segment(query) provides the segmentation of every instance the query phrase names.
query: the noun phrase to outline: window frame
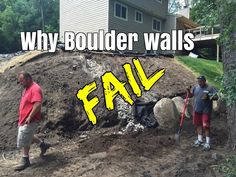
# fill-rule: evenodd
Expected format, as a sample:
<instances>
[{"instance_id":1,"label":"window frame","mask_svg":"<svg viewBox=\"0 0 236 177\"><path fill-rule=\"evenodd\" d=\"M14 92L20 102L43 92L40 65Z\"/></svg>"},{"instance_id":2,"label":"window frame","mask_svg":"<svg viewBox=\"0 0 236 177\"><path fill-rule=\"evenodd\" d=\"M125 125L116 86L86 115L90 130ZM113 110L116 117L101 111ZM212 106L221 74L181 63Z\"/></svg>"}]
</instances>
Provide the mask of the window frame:
<instances>
[{"instance_id":1,"label":"window frame","mask_svg":"<svg viewBox=\"0 0 236 177\"><path fill-rule=\"evenodd\" d=\"M128 6L119 2L115 1L114 4L114 17L125 21L128 21ZM123 6L125 9L126 7L126 18L123 18L122 15L122 9L121 11L121 16L117 16L116 13L116 6L117 4L121 6L121 10Z\"/></svg>"},{"instance_id":2,"label":"window frame","mask_svg":"<svg viewBox=\"0 0 236 177\"><path fill-rule=\"evenodd\" d=\"M139 11L140 10L135 10L135 17L134 15L135 19L135 22L140 23L142 24L143 22L143 12ZM136 13L140 13L141 15L141 21L137 21L136 15L138 14Z\"/></svg>"},{"instance_id":3,"label":"window frame","mask_svg":"<svg viewBox=\"0 0 236 177\"><path fill-rule=\"evenodd\" d=\"M160 20L156 18L152 18L152 30L154 31L161 32L162 27L162 23L161 20ZM154 20L158 21L160 24L160 30L155 29L153 28L154 26Z\"/></svg>"}]
</instances>

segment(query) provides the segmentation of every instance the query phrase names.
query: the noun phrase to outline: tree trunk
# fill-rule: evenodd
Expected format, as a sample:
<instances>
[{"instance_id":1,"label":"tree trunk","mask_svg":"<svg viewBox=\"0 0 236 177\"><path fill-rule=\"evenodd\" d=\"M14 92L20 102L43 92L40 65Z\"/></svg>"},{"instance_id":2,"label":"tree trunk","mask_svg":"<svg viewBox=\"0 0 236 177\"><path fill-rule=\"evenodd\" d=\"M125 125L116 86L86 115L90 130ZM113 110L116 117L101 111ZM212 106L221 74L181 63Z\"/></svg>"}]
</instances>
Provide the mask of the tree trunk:
<instances>
[{"instance_id":1,"label":"tree trunk","mask_svg":"<svg viewBox=\"0 0 236 177\"><path fill-rule=\"evenodd\" d=\"M42 0L39 0L40 6L41 17L42 25L42 31L45 32L45 22L44 17L43 4Z\"/></svg>"},{"instance_id":2,"label":"tree trunk","mask_svg":"<svg viewBox=\"0 0 236 177\"><path fill-rule=\"evenodd\" d=\"M234 104L234 105L228 108L227 111L227 117L229 130L229 134L228 143L229 147L233 149L234 150L235 150L236 144L236 104Z\"/></svg>"},{"instance_id":3,"label":"tree trunk","mask_svg":"<svg viewBox=\"0 0 236 177\"><path fill-rule=\"evenodd\" d=\"M224 70L224 86L226 90L228 96L226 101L228 102L229 106L227 106L227 119L229 136L228 139L228 143L229 147L235 149L236 147L236 92L236 23L235 21L236 17L236 13L235 11L236 7L236 3L231 1L232 2L226 1L220 1L219 8L221 24L221 35L223 35L222 42L223 40L222 55L223 53L222 58ZM230 86L230 88L228 87L226 86Z\"/></svg>"},{"instance_id":4,"label":"tree trunk","mask_svg":"<svg viewBox=\"0 0 236 177\"><path fill-rule=\"evenodd\" d=\"M235 88L236 86L236 80L232 79L233 72L236 77L236 69L235 71L236 65L236 53L235 49L228 49L227 51L226 47L223 47L223 57L224 75L224 82L225 86L232 85L234 84ZM236 145L236 104L234 100L228 107L227 105L227 119L229 135L228 144L231 148L235 149ZM228 100L229 103L232 100ZM236 39L235 40L236 42ZM236 44L235 45L236 47ZM233 82L235 83L232 83Z\"/></svg>"}]
</instances>

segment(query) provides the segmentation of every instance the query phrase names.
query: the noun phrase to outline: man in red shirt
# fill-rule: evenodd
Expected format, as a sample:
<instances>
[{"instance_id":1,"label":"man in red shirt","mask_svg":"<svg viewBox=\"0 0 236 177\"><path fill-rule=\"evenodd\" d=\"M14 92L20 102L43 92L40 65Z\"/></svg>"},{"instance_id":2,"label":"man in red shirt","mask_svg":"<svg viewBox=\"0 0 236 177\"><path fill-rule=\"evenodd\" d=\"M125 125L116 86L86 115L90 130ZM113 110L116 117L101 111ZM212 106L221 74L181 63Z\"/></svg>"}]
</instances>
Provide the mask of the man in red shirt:
<instances>
[{"instance_id":1,"label":"man in red shirt","mask_svg":"<svg viewBox=\"0 0 236 177\"><path fill-rule=\"evenodd\" d=\"M43 155L50 146L49 144L42 141L36 136L34 135L37 129L39 122L41 118L41 106L43 97L42 95L42 91L39 85L33 81L31 76L29 73L25 72L21 72L18 77L19 83L25 88L23 92L22 93L22 97L20 102L19 111L18 132L17 143L17 147L19 148L23 148L23 156L19 165L15 167L15 170L19 171L24 169L30 166L29 155L30 145L34 143L38 144L41 150L41 155Z\"/></svg>"}]
</instances>

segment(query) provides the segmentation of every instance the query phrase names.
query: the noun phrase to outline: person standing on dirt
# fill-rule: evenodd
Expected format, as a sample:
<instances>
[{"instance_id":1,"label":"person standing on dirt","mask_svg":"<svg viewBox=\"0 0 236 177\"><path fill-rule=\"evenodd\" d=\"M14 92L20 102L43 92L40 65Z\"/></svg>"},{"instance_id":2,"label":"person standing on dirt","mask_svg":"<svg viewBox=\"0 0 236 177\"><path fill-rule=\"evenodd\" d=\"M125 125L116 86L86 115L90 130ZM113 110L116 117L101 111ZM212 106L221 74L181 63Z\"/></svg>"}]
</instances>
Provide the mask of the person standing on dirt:
<instances>
[{"instance_id":1,"label":"person standing on dirt","mask_svg":"<svg viewBox=\"0 0 236 177\"><path fill-rule=\"evenodd\" d=\"M193 87L192 92L191 92L189 87L187 90L190 98L194 96L194 107L193 118L193 122L196 128L198 136L197 140L195 141L193 146L196 147L200 147L202 144L204 150L210 150L211 146L210 145L210 126L212 107L212 101L218 99L217 92L217 90L213 87L207 84L205 76L200 76L196 79L198 79L198 86ZM203 130L204 128L206 138L206 142L204 144L203 141Z\"/></svg>"},{"instance_id":2,"label":"person standing on dirt","mask_svg":"<svg viewBox=\"0 0 236 177\"><path fill-rule=\"evenodd\" d=\"M21 161L19 165L15 167L15 170L18 171L22 170L30 166L29 155L30 145L34 143L38 144L41 151L41 155L43 155L50 146L51 145L42 141L36 136L35 135L39 122L41 118L41 109L42 99L43 99L41 87L36 83L32 80L32 78L30 74L26 72L21 72L18 76L19 83L24 87L24 89L22 93L22 97L20 102L19 111L18 131L17 142L17 147L23 149L23 155Z\"/></svg>"}]
</instances>

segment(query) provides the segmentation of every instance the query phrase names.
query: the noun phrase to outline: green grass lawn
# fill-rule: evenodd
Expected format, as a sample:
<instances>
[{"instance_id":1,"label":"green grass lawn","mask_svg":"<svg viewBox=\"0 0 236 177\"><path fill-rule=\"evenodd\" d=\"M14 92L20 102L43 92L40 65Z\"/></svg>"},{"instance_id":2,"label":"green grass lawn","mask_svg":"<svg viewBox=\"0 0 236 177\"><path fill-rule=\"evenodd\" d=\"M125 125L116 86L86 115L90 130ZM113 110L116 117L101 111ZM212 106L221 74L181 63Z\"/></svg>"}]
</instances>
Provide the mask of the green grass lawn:
<instances>
[{"instance_id":1,"label":"green grass lawn","mask_svg":"<svg viewBox=\"0 0 236 177\"><path fill-rule=\"evenodd\" d=\"M221 62L217 62L212 60L208 60L199 58L194 58L187 56L176 56L177 60L181 62L183 64L188 68L193 71L196 76L202 75L206 76L208 82L212 85L219 89L221 88L219 81L215 81L215 78L218 76L222 76L223 74L223 66Z\"/></svg>"}]
</instances>

